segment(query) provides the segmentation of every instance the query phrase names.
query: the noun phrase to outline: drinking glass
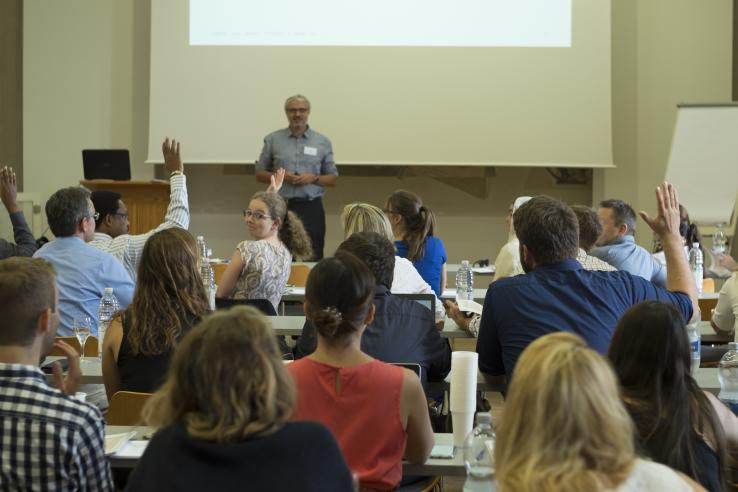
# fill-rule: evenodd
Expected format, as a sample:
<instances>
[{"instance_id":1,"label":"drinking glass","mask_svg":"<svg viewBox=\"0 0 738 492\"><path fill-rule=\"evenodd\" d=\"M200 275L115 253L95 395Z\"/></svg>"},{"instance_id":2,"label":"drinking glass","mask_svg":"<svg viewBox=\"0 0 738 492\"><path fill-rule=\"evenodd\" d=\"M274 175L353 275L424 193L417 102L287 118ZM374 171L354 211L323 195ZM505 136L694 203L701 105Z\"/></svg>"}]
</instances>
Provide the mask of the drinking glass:
<instances>
[{"instance_id":1,"label":"drinking glass","mask_svg":"<svg viewBox=\"0 0 738 492\"><path fill-rule=\"evenodd\" d=\"M79 342L81 347L81 355L80 362L82 363L86 362L84 351L86 340L90 336L92 323L90 318L86 316L78 316L73 319L73 331Z\"/></svg>"}]
</instances>

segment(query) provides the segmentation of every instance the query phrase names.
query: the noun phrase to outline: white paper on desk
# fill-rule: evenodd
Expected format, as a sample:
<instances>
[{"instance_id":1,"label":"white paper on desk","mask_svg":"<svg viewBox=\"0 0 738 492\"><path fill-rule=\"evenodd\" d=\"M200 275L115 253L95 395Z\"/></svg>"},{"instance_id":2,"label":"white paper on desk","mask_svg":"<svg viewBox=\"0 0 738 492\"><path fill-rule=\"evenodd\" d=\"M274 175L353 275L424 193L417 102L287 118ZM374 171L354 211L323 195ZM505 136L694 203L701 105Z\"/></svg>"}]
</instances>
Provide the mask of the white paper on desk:
<instances>
[{"instance_id":1,"label":"white paper on desk","mask_svg":"<svg viewBox=\"0 0 738 492\"><path fill-rule=\"evenodd\" d=\"M137 458L141 457L147 446L150 441L142 440L130 440L114 454L115 457L122 458Z\"/></svg>"},{"instance_id":2,"label":"white paper on desk","mask_svg":"<svg viewBox=\"0 0 738 492\"><path fill-rule=\"evenodd\" d=\"M469 312L481 315L482 313L483 305L471 300L458 300L457 303L460 311L465 312Z\"/></svg>"},{"instance_id":3,"label":"white paper on desk","mask_svg":"<svg viewBox=\"0 0 738 492\"><path fill-rule=\"evenodd\" d=\"M105 454L110 455L114 454L122 448L130 439L136 435L136 431L131 431L131 432L115 434L105 435Z\"/></svg>"}]
</instances>

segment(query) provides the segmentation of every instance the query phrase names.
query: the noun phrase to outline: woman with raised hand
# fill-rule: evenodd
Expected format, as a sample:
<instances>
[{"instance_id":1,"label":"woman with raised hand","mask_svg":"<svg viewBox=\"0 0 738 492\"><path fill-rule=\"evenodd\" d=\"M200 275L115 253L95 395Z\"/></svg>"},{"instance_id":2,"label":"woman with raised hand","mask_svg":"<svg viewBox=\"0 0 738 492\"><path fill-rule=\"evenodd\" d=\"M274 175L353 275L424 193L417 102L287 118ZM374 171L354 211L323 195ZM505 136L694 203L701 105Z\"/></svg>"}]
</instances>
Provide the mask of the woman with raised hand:
<instances>
[{"instance_id":1,"label":"woman with raised hand","mask_svg":"<svg viewBox=\"0 0 738 492\"><path fill-rule=\"evenodd\" d=\"M403 190L397 190L388 197L385 203L384 211L390 222L398 255L411 261L421 276L431 287L438 297L441 297L446 285L446 265L447 255L442 241L434 236L435 224L435 217L432 211L423 205L421 198L414 193Z\"/></svg>"},{"instance_id":2,"label":"woman with raised hand","mask_svg":"<svg viewBox=\"0 0 738 492\"><path fill-rule=\"evenodd\" d=\"M229 264L222 276L215 297L222 298L247 299L266 299L277 309L290 274L292 257L299 259L309 258L313 253L309 237L301 221L294 212L288 212L286 202L277 192L281 183L281 179L276 184L273 177L272 184L267 191L254 194L249 204L249 208L243 211L245 223L253 240L246 240L238 244Z\"/></svg>"},{"instance_id":3,"label":"woman with raised hand","mask_svg":"<svg viewBox=\"0 0 738 492\"><path fill-rule=\"evenodd\" d=\"M187 335L178 348L165 384L147 403L143 411L144 422L159 428L129 479L127 489L133 491L215 491L260 490L273 492L288 491L353 491L354 487L352 476L331 433L323 425L306 422L289 422L295 400L293 383L282 362L272 329L266 318L253 307L241 306L210 316Z\"/></svg>"},{"instance_id":4,"label":"woman with raised hand","mask_svg":"<svg viewBox=\"0 0 738 492\"><path fill-rule=\"evenodd\" d=\"M616 377L606 360L587 346L578 336L563 331L541 337L527 347L518 361L511 381L503 415L498 427L494 453L498 488L505 492L590 492L594 491L623 492L700 491L704 489L690 479L663 465L639 459L635 454L632 422L620 399Z\"/></svg>"},{"instance_id":5,"label":"woman with raised hand","mask_svg":"<svg viewBox=\"0 0 738 492\"><path fill-rule=\"evenodd\" d=\"M729 448L733 451L733 458L738 458L738 418L712 394L702 390L690 374L691 360L689 340L682 315L672 306L655 301L639 303L624 314L617 326L611 342L608 355L620 380L624 402L636 426L636 438L641 448L648 457L682 472L696 480L710 491L720 491L725 483Z\"/></svg>"},{"instance_id":6,"label":"woman with raised hand","mask_svg":"<svg viewBox=\"0 0 738 492\"><path fill-rule=\"evenodd\" d=\"M118 391L153 392L160 386L164 379L174 349L183 336L208 313L209 306L199 271L196 241L188 231L176 227L157 232L146 241L140 260L136 286L132 303L112 320L103 340L102 372L108 399Z\"/></svg>"},{"instance_id":7,"label":"woman with raised hand","mask_svg":"<svg viewBox=\"0 0 738 492\"><path fill-rule=\"evenodd\" d=\"M306 317L316 326L317 348L312 354L287 366L297 385L298 398L293 420L319 421L329 427L337 439L350 468L357 474L362 487L372 490L392 490L399 484L402 477L401 461L404 455L411 463L423 463L429 456L434 441L425 395L419 379L412 371L375 360L360 350L361 335L374 316L373 298L375 279L363 262L351 254L342 253L318 263L311 271L307 280L305 304Z\"/></svg>"},{"instance_id":8,"label":"woman with raised hand","mask_svg":"<svg viewBox=\"0 0 738 492\"><path fill-rule=\"evenodd\" d=\"M380 208L370 204L357 202L345 206L341 214L341 220L344 233L344 239L348 239L352 234L359 232L375 232L384 236L391 241L395 241L391 225L387 217ZM410 261L396 255L393 279L390 291L394 294L436 294L429 284L423 279ZM442 323L445 318L445 311L442 303L436 295L435 312L435 323Z\"/></svg>"}]
</instances>

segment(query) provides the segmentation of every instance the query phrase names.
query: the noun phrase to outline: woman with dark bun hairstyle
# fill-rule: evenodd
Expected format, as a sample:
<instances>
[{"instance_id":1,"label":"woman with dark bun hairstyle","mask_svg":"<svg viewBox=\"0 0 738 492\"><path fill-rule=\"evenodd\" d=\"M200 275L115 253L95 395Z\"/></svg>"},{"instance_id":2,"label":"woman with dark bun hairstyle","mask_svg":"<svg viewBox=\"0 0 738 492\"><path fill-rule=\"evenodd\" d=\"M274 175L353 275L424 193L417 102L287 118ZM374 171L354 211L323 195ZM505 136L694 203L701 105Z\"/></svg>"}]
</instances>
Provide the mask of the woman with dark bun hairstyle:
<instances>
[{"instance_id":1,"label":"woman with dark bun hairstyle","mask_svg":"<svg viewBox=\"0 0 738 492\"><path fill-rule=\"evenodd\" d=\"M311 270L307 282L305 298L305 315L315 326L317 334L317 348L312 354L288 366L296 384L298 396L293 420L318 421L327 426L337 438L350 469L357 474L362 488L374 490L393 490L402 478L401 462L403 455L412 463L423 463L429 457L434 441L425 397L419 378L411 371L375 360L360 350L361 335L374 316L373 298L375 283L374 277L361 260L348 253L339 253L335 257L322 260Z\"/></svg>"},{"instance_id":2,"label":"woman with dark bun hairstyle","mask_svg":"<svg viewBox=\"0 0 738 492\"><path fill-rule=\"evenodd\" d=\"M439 298L441 297L446 285L446 265L447 255L442 241L434 236L435 224L435 217L432 211L423 205L422 199L413 192L402 190L397 190L388 197L385 204L384 211L391 224L398 256L405 258L411 261L424 280L429 284Z\"/></svg>"}]
</instances>

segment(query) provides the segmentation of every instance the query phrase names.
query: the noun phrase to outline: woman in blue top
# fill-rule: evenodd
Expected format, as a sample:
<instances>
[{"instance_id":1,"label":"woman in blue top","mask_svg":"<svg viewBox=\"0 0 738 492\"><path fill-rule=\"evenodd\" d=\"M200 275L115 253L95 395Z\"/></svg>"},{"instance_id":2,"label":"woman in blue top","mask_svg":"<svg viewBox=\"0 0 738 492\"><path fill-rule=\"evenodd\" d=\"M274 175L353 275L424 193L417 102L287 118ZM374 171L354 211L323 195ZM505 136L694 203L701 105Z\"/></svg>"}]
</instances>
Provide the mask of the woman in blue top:
<instances>
[{"instance_id":1,"label":"woman in blue top","mask_svg":"<svg viewBox=\"0 0 738 492\"><path fill-rule=\"evenodd\" d=\"M392 226L398 256L406 258L411 261L421 276L431 287L439 298L446 287L446 252L442 241L434 236L435 218L431 210L424 206L420 197L411 192L403 190L397 190L388 197L385 204L384 210Z\"/></svg>"}]
</instances>

